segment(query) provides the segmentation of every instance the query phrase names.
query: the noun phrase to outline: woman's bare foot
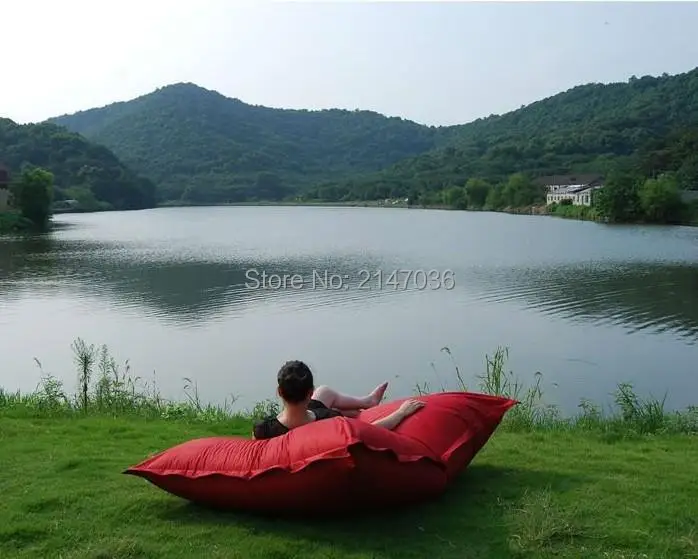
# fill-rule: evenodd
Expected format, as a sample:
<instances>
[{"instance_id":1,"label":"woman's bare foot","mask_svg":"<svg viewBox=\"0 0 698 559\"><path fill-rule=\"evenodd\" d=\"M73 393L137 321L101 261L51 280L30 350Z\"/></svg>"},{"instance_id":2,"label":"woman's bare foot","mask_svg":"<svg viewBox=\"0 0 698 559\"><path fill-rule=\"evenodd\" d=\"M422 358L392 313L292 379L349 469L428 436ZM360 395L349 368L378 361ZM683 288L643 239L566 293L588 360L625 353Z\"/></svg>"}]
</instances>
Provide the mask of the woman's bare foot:
<instances>
[{"instance_id":1,"label":"woman's bare foot","mask_svg":"<svg viewBox=\"0 0 698 559\"><path fill-rule=\"evenodd\" d=\"M388 382L385 382L377 387L373 392L371 392L367 399L369 404L368 408L369 407L373 407L378 405L383 399L388 386Z\"/></svg>"}]
</instances>

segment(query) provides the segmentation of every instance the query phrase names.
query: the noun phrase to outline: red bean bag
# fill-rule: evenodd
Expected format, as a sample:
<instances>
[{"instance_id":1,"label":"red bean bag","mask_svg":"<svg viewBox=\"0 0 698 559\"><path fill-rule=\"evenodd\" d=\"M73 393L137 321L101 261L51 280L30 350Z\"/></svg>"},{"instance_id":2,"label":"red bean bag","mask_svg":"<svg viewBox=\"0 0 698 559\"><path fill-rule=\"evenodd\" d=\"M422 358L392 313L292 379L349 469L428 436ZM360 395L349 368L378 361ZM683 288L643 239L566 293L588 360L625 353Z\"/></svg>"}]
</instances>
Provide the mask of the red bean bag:
<instances>
[{"instance_id":1,"label":"red bean bag","mask_svg":"<svg viewBox=\"0 0 698 559\"><path fill-rule=\"evenodd\" d=\"M427 500L441 494L456 474L465 468L493 434L505 414L516 402L510 399L471 393L458 392L433 394L420 397L427 404L392 431L369 424L374 420L389 414L401 404L402 400L386 403L365 411L356 419L340 417L319 421L293 430L282 436L266 440L256 440L239 437L214 437L192 440L166 450L123 472L142 477L169 493L194 502L217 507L273 512L309 513L326 511L328 504L336 509L391 507Z\"/></svg>"},{"instance_id":2,"label":"red bean bag","mask_svg":"<svg viewBox=\"0 0 698 559\"><path fill-rule=\"evenodd\" d=\"M463 392L434 393L419 399L428 403L413 416L401 423L393 432L405 436L422 443L438 456L447 469L449 479L451 479L468 465L490 438L508 410L518 403L511 399L483 394ZM407 398L386 403L361 412L358 419L368 423L387 416L398 408Z\"/></svg>"}]
</instances>

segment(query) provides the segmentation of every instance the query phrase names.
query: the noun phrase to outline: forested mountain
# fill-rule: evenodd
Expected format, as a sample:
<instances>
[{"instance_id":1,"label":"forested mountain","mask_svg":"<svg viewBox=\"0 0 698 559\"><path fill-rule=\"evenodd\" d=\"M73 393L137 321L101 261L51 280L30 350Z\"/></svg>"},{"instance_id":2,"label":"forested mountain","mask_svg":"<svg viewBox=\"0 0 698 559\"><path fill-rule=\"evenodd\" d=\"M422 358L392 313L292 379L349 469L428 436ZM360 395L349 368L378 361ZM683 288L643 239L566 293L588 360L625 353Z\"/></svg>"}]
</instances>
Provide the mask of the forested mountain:
<instances>
[{"instance_id":1,"label":"forested mountain","mask_svg":"<svg viewBox=\"0 0 698 559\"><path fill-rule=\"evenodd\" d=\"M390 118L368 111L327 110L317 111L275 109L250 105L191 84L180 83L162 88L140 98L56 118L50 120L110 148L128 165L157 182L161 199L200 202L218 202L256 199L277 199L322 180L334 180L363 172L376 171L407 157L421 153L437 146L443 131L397 118Z\"/></svg>"},{"instance_id":2,"label":"forested mountain","mask_svg":"<svg viewBox=\"0 0 698 559\"><path fill-rule=\"evenodd\" d=\"M41 167L52 172L55 179L55 200L77 198L85 209L111 208L116 209L139 209L155 206L155 186L153 182L138 175L127 167L107 148L90 142L81 136L56 125L48 123L19 125L8 119L0 119L0 161L9 167L13 174L18 174L25 165Z\"/></svg>"},{"instance_id":3,"label":"forested mountain","mask_svg":"<svg viewBox=\"0 0 698 559\"><path fill-rule=\"evenodd\" d=\"M698 187L698 69L674 76L631 78L625 83L582 85L502 115L493 115L464 125L436 128L364 111L327 110L323 111L284 110L249 105L191 84L173 84L136 99L51 120L112 149L124 163L158 183L160 199L211 203L250 200L275 200L295 196L325 200L372 200L398 196L437 204L442 194L454 187L463 187L470 179L487 181L490 185L504 184L513 173L524 173L530 177L552 174L630 172L649 178L667 170L674 172L681 189ZM523 198L540 200L539 191Z\"/></svg>"},{"instance_id":4,"label":"forested mountain","mask_svg":"<svg viewBox=\"0 0 698 559\"><path fill-rule=\"evenodd\" d=\"M512 173L523 172L533 176L578 172L607 173L613 170L632 170L649 177L664 171L676 172L682 188L698 189L698 68L690 72L673 76L632 78L626 83L582 85L501 116L492 116L450 129L450 145L400 162L382 171L345 181L328 182L312 195L324 199L371 199L409 195L415 198L453 186L463 186L470 178L485 179L493 183L503 182Z\"/></svg>"}]
</instances>

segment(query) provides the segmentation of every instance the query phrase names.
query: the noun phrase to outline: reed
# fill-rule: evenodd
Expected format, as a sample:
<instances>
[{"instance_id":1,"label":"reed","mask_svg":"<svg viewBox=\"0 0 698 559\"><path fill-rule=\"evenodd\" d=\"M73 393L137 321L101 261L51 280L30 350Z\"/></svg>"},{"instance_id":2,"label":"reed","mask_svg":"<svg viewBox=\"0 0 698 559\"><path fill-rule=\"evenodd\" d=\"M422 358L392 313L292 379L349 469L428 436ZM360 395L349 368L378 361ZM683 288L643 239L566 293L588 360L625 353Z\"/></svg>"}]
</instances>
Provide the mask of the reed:
<instances>
[{"instance_id":1,"label":"reed","mask_svg":"<svg viewBox=\"0 0 698 559\"><path fill-rule=\"evenodd\" d=\"M236 409L237 396L232 395L219 405L202 402L196 382L188 378L184 378L184 400L176 401L163 398L158 389L155 374L150 382L133 374L128 359L122 366L114 359L106 345L96 346L78 338L71 345L77 370L78 394L69 394L56 376L46 373L40 361L34 359L41 372L41 380L35 391L29 394L13 393L0 389L0 412L47 417L62 417L76 415L131 416L213 423L235 419L255 419L279 413L279 402L273 399L258 402L250 409ZM440 350L448 355L452 364L456 390L471 391L512 398L520 402L505 417L501 428L512 431L559 430L575 430L594 431L613 438L664 433L698 434L698 407L691 406L681 411L666 411L666 398L640 398L629 383L620 383L612 396L614 405L605 413L598 404L582 399L574 416L564 418L557 407L546 403L542 386L543 375L538 371L529 386L507 368L509 349L499 346L492 355L485 355L484 371L474 376L476 384L470 388L450 349L445 347ZM433 391L427 382L416 385L417 395L450 389L432 363L439 388Z\"/></svg>"}]
</instances>

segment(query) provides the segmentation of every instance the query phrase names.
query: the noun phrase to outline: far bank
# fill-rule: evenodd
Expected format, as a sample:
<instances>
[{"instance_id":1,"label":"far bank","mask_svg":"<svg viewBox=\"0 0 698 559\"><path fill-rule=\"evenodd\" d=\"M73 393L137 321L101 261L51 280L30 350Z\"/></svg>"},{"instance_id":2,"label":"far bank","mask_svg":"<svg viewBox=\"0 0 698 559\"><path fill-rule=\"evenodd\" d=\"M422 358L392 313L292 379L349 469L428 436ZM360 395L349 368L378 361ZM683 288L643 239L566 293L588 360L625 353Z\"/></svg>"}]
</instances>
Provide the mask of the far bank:
<instances>
[{"instance_id":1,"label":"far bank","mask_svg":"<svg viewBox=\"0 0 698 559\"><path fill-rule=\"evenodd\" d=\"M562 218L583 221L594 221L600 223L613 223L607 218L600 216L593 206L577 206L556 204L550 205L540 204L517 207L506 207L501 209L481 208L464 208L456 207L446 204L410 204L403 201L315 201L261 201L218 203L192 203L176 201L158 204L158 208L183 207L355 207L397 209L457 211L499 213L504 213L514 215L530 215ZM690 226L698 226L698 205L692 209L692 215L687 219L673 223L665 223L665 225ZM642 225L652 223L646 220L621 222L627 224Z\"/></svg>"},{"instance_id":2,"label":"far bank","mask_svg":"<svg viewBox=\"0 0 698 559\"><path fill-rule=\"evenodd\" d=\"M199 207L341 207L430 210L499 213L514 215L529 215L606 223L614 223L607 218L601 217L593 207L556 205L551 206L541 205L533 205L495 209L458 208L444 204L428 204L386 203L382 201L256 201L252 202L208 203L166 202L158 204L154 208ZM0 234L29 232L35 229L34 224L16 211L0 212ZM103 209L87 209L76 207L55 209L51 215L93 213L100 213L129 210ZM685 219L670 223L660 223L660 225L688 226L693 227L698 226L698 205L692 209L692 215ZM614 222L632 225L658 224L645 220Z\"/></svg>"}]
</instances>

